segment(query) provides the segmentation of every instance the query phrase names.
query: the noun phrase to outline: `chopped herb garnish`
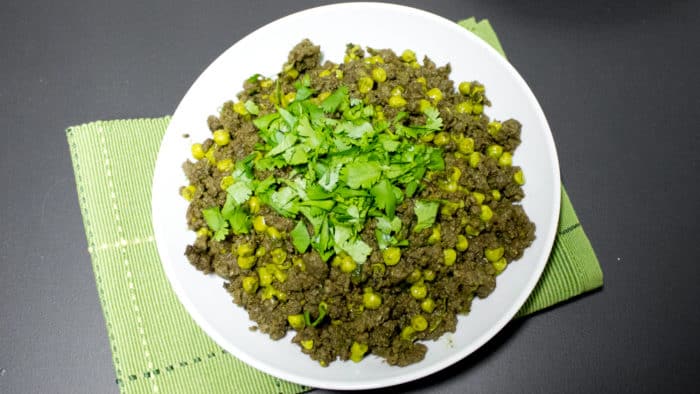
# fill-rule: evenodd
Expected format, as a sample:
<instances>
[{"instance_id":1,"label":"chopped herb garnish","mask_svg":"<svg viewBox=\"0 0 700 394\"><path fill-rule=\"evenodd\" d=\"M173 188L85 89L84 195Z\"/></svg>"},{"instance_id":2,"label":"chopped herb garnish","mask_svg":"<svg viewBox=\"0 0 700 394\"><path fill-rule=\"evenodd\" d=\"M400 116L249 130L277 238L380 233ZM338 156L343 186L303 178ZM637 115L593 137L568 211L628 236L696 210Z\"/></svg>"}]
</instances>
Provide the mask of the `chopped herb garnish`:
<instances>
[{"instance_id":1,"label":"chopped herb garnish","mask_svg":"<svg viewBox=\"0 0 700 394\"><path fill-rule=\"evenodd\" d=\"M204 211L205 219L217 240L223 240L229 233L240 234L250 233L251 222L246 202L254 195L282 216L296 220L297 224L289 234L292 243L299 253L306 252L310 245L325 261L337 253L345 253L358 263L364 263L373 250L360 236L367 220L377 220L375 235L380 248L407 245L408 240L400 239L402 223L396 216L396 210L406 196L411 197L421 189L421 182L426 171L445 169L440 149L420 143L419 136L441 129L442 125L438 110L429 106L425 111L426 125L408 125L408 115L402 111L389 121L378 119L373 107L356 98L349 97L349 89L342 85L319 103L314 98L316 93L310 86L310 79L305 76L295 83L296 95L292 102L276 108L275 112L260 115L260 109L251 99L245 102L246 110L255 117L251 120L259 132L260 143L255 146L255 152L236 164L232 176L235 182L226 189L227 197L223 209L211 208ZM439 201L417 201L414 207L418 220L414 230L425 229L434 223ZM287 177L269 176L263 180L254 179L253 172L276 169L289 169ZM275 95L282 96L277 85ZM306 223L314 231L310 235Z\"/></svg>"},{"instance_id":2,"label":"chopped herb garnish","mask_svg":"<svg viewBox=\"0 0 700 394\"><path fill-rule=\"evenodd\" d=\"M220 209L217 207L213 207L202 210L203 216L206 222L208 227L214 232L213 239L217 241L221 241L225 238L229 231L228 227L229 225L227 221L221 213Z\"/></svg>"},{"instance_id":3,"label":"chopped herb garnish","mask_svg":"<svg viewBox=\"0 0 700 394\"><path fill-rule=\"evenodd\" d=\"M414 231L417 232L430 227L434 224L438 209L439 203L435 201L416 200L414 204L414 211L417 217L417 223L414 227Z\"/></svg>"}]
</instances>

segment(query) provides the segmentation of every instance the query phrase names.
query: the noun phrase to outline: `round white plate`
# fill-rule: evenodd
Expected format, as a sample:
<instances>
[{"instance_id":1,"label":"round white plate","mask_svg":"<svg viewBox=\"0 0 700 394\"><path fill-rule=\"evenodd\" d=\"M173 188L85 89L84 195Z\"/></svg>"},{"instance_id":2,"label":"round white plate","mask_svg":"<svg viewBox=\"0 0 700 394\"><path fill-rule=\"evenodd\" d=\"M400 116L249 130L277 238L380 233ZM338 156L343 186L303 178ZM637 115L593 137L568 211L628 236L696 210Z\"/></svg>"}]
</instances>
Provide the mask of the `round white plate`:
<instances>
[{"instance_id":1,"label":"round white plate","mask_svg":"<svg viewBox=\"0 0 700 394\"><path fill-rule=\"evenodd\" d=\"M378 3L347 3L310 9L282 18L255 31L230 47L203 72L183 98L174 115L162 142L154 174L152 200L155 237L164 269L177 296L199 326L222 347L247 364L283 379L315 387L334 389L363 389L390 386L419 378L440 370L464 358L494 336L514 315L525 301L537 282L548 258L555 237L560 205L560 183L558 161L552 136L544 115L534 95L515 69L499 54L479 38L450 20L414 8ZM399 53L408 48L413 49L421 60L425 53L439 65L451 63L453 81L477 80L485 84L487 94L494 105L485 111L493 119L517 118L522 124L522 144L515 153L514 163L523 167L526 177L524 208L536 227L536 240L520 260L510 265L498 279L497 288L487 299L475 301L471 314L460 317L456 333L444 335L439 341L426 343L429 349L423 361L403 368L389 366L379 358L371 356L359 363L337 361L323 369L291 343L291 335L276 342L264 334L248 330L253 324L243 309L234 305L222 286L222 280L214 275L204 276L189 264L184 255L185 246L194 240L194 234L188 231L185 216L187 204L179 195L178 189L187 182L180 165L190 156L190 143L205 139L209 134L205 120L227 100L234 99L244 80L255 73L274 77L286 60L289 50L305 37L321 47L325 59L341 63L346 43L352 42L364 47L391 48ZM182 138L184 133L191 134L191 139Z\"/></svg>"}]
</instances>

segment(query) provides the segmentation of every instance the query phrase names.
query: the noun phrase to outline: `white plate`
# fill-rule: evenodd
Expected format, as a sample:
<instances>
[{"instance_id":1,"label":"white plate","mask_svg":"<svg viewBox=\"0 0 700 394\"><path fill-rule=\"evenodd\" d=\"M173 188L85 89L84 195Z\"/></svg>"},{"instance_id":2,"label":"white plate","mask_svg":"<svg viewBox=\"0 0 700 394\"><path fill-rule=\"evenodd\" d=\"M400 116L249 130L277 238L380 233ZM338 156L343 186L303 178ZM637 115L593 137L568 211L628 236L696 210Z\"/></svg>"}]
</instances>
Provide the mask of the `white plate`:
<instances>
[{"instance_id":1,"label":"white plate","mask_svg":"<svg viewBox=\"0 0 700 394\"><path fill-rule=\"evenodd\" d=\"M545 117L534 95L517 72L503 57L477 37L450 20L414 8L378 3L347 3L314 8L285 17L258 29L229 48L204 71L186 94L175 112L161 145L154 176L152 200L155 237L165 271L177 296L199 326L222 347L247 364L283 379L315 387L334 389L363 389L390 386L419 378L440 370L464 358L494 336L514 315L534 288L546 263L555 235L559 213L560 195L559 168L553 139ZM322 49L326 59L341 63L345 46L349 42L376 48L413 49L421 60L425 53L439 65L452 63L452 80L478 80L485 84L487 94L494 105L485 112L494 119L517 118L522 124L522 144L514 156L514 162L523 167L526 177L524 208L536 226L536 240L526 251L523 258L511 265L498 279L497 289L487 299L476 301L470 314L460 318L456 333L443 336L439 341L426 343L429 348L424 361L405 367L392 367L372 355L360 363L337 361L323 369L291 343L291 335L274 342L263 333L248 331L252 323L243 309L233 305L229 295L222 288L222 280L214 275L206 276L195 270L183 255L185 246L193 241L195 235L187 230L185 215L187 204L178 194L179 187L187 183L180 166L190 156L190 143L205 139L209 134L206 124L207 115L216 113L222 103L235 97L245 79L256 72L273 77L286 60L288 51L303 38L309 38ZM193 137L189 140L182 137L186 132Z\"/></svg>"}]
</instances>

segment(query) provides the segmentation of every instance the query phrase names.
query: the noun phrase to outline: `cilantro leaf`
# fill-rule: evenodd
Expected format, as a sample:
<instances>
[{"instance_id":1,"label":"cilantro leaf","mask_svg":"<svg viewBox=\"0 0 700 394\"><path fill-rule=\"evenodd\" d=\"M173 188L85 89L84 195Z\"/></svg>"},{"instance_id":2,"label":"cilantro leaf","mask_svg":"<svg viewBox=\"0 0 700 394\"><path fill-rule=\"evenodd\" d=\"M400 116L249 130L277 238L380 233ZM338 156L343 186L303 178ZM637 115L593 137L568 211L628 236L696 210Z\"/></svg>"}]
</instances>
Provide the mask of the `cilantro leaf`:
<instances>
[{"instance_id":1,"label":"cilantro leaf","mask_svg":"<svg viewBox=\"0 0 700 394\"><path fill-rule=\"evenodd\" d=\"M304 253L307 249L311 242L310 236L309 235L305 224L300 220L295 227L290 233L291 238L293 244L299 253Z\"/></svg>"},{"instance_id":2,"label":"cilantro leaf","mask_svg":"<svg viewBox=\"0 0 700 394\"><path fill-rule=\"evenodd\" d=\"M295 201L297 199L298 195L291 187L285 186L276 191L271 195L270 202L270 206L283 216L287 217L291 217L295 215L298 211L298 207L296 206Z\"/></svg>"},{"instance_id":3,"label":"cilantro leaf","mask_svg":"<svg viewBox=\"0 0 700 394\"><path fill-rule=\"evenodd\" d=\"M334 91L331 95L321 102L320 106L324 112L328 113L332 113L336 111L341 104L348 99L348 90L347 86L341 86Z\"/></svg>"},{"instance_id":4,"label":"cilantro leaf","mask_svg":"<svg viewBox=\"0 0 700 394\"><path fill-rule=\"evenodd\" d=\"M377 182L381 175L381 165L377 162L353 162L345 165L342 175L343 175L342 179L350 188L354 189L363 188L368 189L376 182Z\"/></svg>"},{"instance_id":5,"label":"cilantro leaf","mask_svg":"<svg viewBox=\"0 0 700 394\"><path fill-rule=\"evenodd\" d=\"M299 88L298 88L296 93L295 100L296 102L302 101L310 97L314 94L314 90L308 87L304 86L303 86Z\"/></svg>"},{"instance_id":6,"label":"cilantro leaf","mask_svg":"<svg viewBox=\"0 0 700 394\"><path fill-rule=\"evenodd\" d=\"M394 188L389 180L385 179L376 184L369 192L375 197L375 203L380 209L384 209L389 218L393 218L395 214L396 204L396 196L393 189Z\"/></svg>"},{"instance_id":7,"label":"cilantro leaf","mask_svg":"<svg viewBox=\"0 0 700 394\"><path fill-rule=\"evenodd\" d=\"M414 212L417 217L417 223L414 227L414 231L417 232L430 227L434 224L438 209L440 203L436 201L416 200L414 204Z\"/></svg>"},{"instance_id":8,"label":"cilantro leaf","mask_svg":"<svg viewBox=\"0 0 700 394\"><path fill-rule=\"evenodd\" d=\"M231 197L236 205L240 205L244 203L248 200L251 195L253 191L249 182L242 181L238 181L232 185L227 188L227 192Z\"/></svg>"},{"instance_id":9,"label":"cilantro leaf","mask_svg":"<svg viewBox=\"0 0 700 394\"><path fill-rule=\"evenodd\" d=\"M361 123L357 124L350 122L344 122L345 127L345 131L347 135L351 138L355 139L359 139L367 135L369 136L375 132L370 122L365 121Z\"/></svg>"},{"instance_id":10,"label":"cilantro leaf","mask_svg":"<svg viewBox=\"0 0 700 394\"><path fill-rule=\"evenodd\" d=\"M290 129L295 127L298 118L291 113L283 108L277 108L278 113L281 115L282 119L286 122Z\"/></svg>"},{"instance_id":11,"label":"cilantro leaf","mask_svg":"<svg viewBox=\"0 0 700 394\"><path fill-rule=\"evenodd\" d=\"M251 100L247 100L244 104L244 106L248 112L254 115L260 114L259 113L259 107Z\"/></svg>"},{"instance_id":12,"label":"cilantro leaf","mask_svg":"<svg viewBox=\"0 0 700 394\"><path fill-rule=\"evenodd\" d=\"M260 130L262 130L266 131L272 122L280 118L280 115L277 113L270 113L268 114L257 118L253 120L253 124Z\"/></svg>"},{"instance_id":13,"label":"cilantro leaf","mask_svg":"<svg viewBox=\"0 0 700 394\"><path fill-rule=\"evenodd\" d=\"M228 223L223 216L220 211L219 207L210 207L212 208L203 209L202 214L208 226L214 233L213 239L217 241L222 241L228 234Z\"/></svg>"},{"instance_id":14,"label":"cilantro leaf","mask_svg":"<svg viewBox=\"0 0 700 394\"><path fill-rule=\"evenodd\" d=\"M440 117L440 112L435 108L429 105L423 112L427 117L425 128L431 131L436 131L441 129L443 125L442 119Z\"/></svg>"},{"instance_id":15,"label":"cilantro leaf","mask_svg":"<svg viewBox=\"0 0 700 394\"><path fill-rule=\"evenodd\" d=\"M250 217L242 205L235 208L231 216L228 220L231 225L231 228L234 234L238 235L243 234L248 234L250 231L251 222L250 221Z\"/></svg>"}]
</instances>

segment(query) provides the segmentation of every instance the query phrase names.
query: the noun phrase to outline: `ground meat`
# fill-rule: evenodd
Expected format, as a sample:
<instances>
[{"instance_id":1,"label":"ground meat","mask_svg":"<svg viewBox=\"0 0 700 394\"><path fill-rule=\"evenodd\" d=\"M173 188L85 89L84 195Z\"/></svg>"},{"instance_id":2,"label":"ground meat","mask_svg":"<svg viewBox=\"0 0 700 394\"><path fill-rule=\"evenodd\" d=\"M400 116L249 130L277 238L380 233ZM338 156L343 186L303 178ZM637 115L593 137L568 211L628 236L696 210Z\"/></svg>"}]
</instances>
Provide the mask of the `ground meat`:
<instances>
[{"instance_id":1,"label":"ground meat","mask_svg":"<svg viewBox=\"0 0 700 394\"><path fill-rule=\"evenodd\" d=\"M194 243L186 247L185 256L199 270L226 278L225 288L236 304L245 308L260 331L277 340L291 330L296 332L293 339L305 353L323 365L353 357L353 345L360 344L392 365L403 366L422 360L428 348L420 341L437 339L456 328L458 315L469 313L473 297L486 297L494 290L499 272L521 256L534 239L535 228L518 202L525 196L517 178L520 168L500 159L502 155L488 153L494 145L511 155L520 143L521 124L514 119L496 123L483 114L483 106L490 106L482 85L475 81L465 96L449 77L451 65L437 66L427 57L420 63L386 49L366 49L349 44L345 63L322 62L320 48L306 39L293 48L276 80L255 76L245 81L238 102L248 104L244 110L231 101L224 103L219 114L206 119L209 130L227 132L230 142L219 147L211 138L201 143L205 156L183 164L191 194L187 214L188 226L199 235ZM392 119L406 111L406 124L425 124L426 116L421 109L427 99L436 107L443 122L441 132L424 137L420 142L441 148L446 170L427 172L414 198L405 198L395 209L402 226L395 237L408 243L402 246L400 261L394 265L386 264L376 236L376 220L368 219L358 236L373 249L366 262L350 272L346 272L332 255L325 260L313 248L300 255L288 236L298 221L283 216L262 202L248 200L246 211L254 226L241 234L215 239L202 211L226 204L233 169L221 163L261 159L265 152L254 153L262 141L248 109L252 103L259 118L291 103L301 81L306 81L315 96L327 97L341 85L348 87L350 96L382 110L385 119ZM413 232L416 221L414 199L440 200L440 210L433 227ZM257 181L288 178L294 170L288 167L255 170L251 176ZM375 83L369 92L360 92L357 82L371 74L375 66L384 69L387 80ZM368 292L381 298L381 305L373 309L365 307ZM398 89L406 104L400 108L387 104ZM494 263L484 251L500 249L503 258ZM447 261L448 252L457 250L453 261ZM306 223L307 232L314 235L312 223ZM437 89L442 98L429 97Z\"/></svg>"}]
</instances>

